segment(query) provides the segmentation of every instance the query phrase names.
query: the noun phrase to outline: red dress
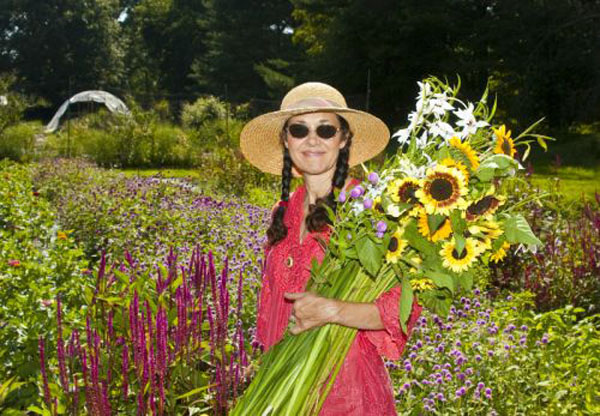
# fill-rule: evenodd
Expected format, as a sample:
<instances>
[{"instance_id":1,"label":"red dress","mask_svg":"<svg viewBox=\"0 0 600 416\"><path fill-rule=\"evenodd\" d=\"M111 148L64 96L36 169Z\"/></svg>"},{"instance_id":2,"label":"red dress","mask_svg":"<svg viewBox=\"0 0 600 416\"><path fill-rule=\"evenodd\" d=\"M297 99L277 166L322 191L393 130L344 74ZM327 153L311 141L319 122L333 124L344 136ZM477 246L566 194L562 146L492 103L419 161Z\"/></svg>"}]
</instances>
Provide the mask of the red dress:
<instances>
[{"instance_id":1,"label":"red dress","mask_svg":"<svg viewBox=\"0 0 600 416\"><path fill-rule=\"evenodd\" d=\"M319 414L321 416L343 415L376 416L396 415L394 395L390 378L381 355L396 361L400 358L408 337L400 328L398 304L401 291L400 287L396 287L380 295L375 303L379 310L385 329L379 330L359 330L332 388ZM299 241L300 227L303 215L303 202L306 188L302 185L292 195L283 221L288 228L287 237L265 252L266 257L257 316L257 339L267 350L281 339L287 327L293 304L282 296L286 292L303 292L310 278L311 257L321 262L325 254L316 238L318 236L328 241L327 233L308 233L303 241ZM421 307L415 301L408 325L409 335L421 311Z\"/></svg>"}]
</instances>

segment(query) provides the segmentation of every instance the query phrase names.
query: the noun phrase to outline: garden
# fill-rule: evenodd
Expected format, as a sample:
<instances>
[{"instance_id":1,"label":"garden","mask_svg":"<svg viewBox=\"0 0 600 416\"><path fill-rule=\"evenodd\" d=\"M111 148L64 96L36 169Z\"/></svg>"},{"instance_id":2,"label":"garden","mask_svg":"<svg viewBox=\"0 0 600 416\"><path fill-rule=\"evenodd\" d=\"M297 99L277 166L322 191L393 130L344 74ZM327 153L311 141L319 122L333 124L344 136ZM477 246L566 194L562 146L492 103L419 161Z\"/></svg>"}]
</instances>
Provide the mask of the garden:
<instances>
[{"instance_id":1,"label":"garden","mask_svg":"<svg viewBox=\"0 0 600 416\"><path fill-rule=\"evenodd\" d=\"M253 401L245 396L269 360L257 338L257 306L263 281L268 228L281 193L281 179L253 168L240 151L240 134L245 124L257 115L277 109L284 93L304 80L316 78L340 87L351 106L376 114L396 133L381 156L351 169L349 175L363 182L359 192L336 195L346 214L358 205L373 237L364 246L380 263L404 257L377 250L374 241L390 250L390 222L370 221L390 207L369 196L390 158L419 151L400 138L421 79L431 74L446 74L445 83L462 86L460 100L483 103L477 116L489 121L488 137L504 137L505 148L480 152L496 158L480 171L470 160L474 150L459 141L435 153L448 171L477 178L471 207L498 190L500 213L531 231L514 226L511 233L541 244L510 244L497 226L468 228L463 217L422 211L413 217L413 235L431 247L453 242L449 252L466 250L468 237L480 244L489 236L487 254L470 264L467 284L448 283L448 275L402 281L418 294L430 285L452 295L423 310L399 360L385 359L398 415L600 415L600 84L597 73L600 6L593 2L509 1L490 4L442 0L424 6L418 2L334 2L327 0L276 2L89 1L84 8L76 1L56 7L29 0L11 3L0 16L4 30L0 35L0 415L212 415L245 414L238 404L267 405L268 393ZM91 87L114 92L127 108L117 112L103 102L70 102L55 130L46 123L65 100ZM355 251L347 260L367 269L382 265ZM437 233L445 227L463 231L446 242ZM353 252L344 237L333 240L338 253ZM399 264L421 267L422 259L417 256ZM435 98L452 96L450 87ZM404 326L409 311L400 307ZM279 379L280 387L297 372ZM343 231L352 242L354 229ZM302 182L293 177L291 191Z\"/></svg>"},{"instance_id":2,"label":"garden","mask_svg":"<svg viewBox=\"0 0 600 416\"><path fill-rule=\"evenodd\" d=\"M161 143L160 130L179 128L162 124L156 111L145 111L129 120L102 112L74 119L71 126L72 157L68 158L58 143L66 143L65 128L46 138L42 148L24 149L19 161L2 161L1 210L1 355L3 372L0 405L4 414L186 414L227 414L246 388L262 357L255 338L255 316L270 209L276 198L276 183L257 173L235 154L236 138L219 135L220 117L205 109L194 116L203 118L194 130L182 122L180 136L212 137L212 146L202 146L203 153L181 151L202 161L197 168L182 160L171 169L144 169L144 157L152 167L153 143L161 157L176 157L177 145ZM385 363L393 378L398 414L598 414L600 407L597 379L600 375L599 347L600 257L600 198L593 177L574 189L569 189L568 174L592 170L584 165L576 168L542 160L539 175L531 168L510 186L519 208L543 243L536 252L510 249L503 261L476 270L475 291L456 297L446 317L425 312L419 320L401 361ZM141 158L128 164L118 159L125 154ZM111 138L121 141L100 146L93 141ZM21 124L7 127L9 137ZM563 192L561 180L566 177L567 191ZM135 146L124 152L123 145Z\"/></svg>"}]
</instances>

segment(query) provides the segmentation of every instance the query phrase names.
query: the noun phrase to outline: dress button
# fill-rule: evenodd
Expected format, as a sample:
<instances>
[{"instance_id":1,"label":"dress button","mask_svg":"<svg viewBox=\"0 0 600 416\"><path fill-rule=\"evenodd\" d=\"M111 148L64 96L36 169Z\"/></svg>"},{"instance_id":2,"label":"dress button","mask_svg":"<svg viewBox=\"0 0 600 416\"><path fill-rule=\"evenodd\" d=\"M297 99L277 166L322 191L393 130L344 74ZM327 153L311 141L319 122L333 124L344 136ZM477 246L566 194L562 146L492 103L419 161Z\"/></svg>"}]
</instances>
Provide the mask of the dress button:
<instances>
[{"instance_id":1,"label":"dress button","mask_svg":"<svg viewBox=\"0 0 600 416\"><path fill-rule=\"evenodd\" d=\"M291 255L289 256L287 257L289 258L287 258L285 263L288 268L291 268L292 267L294 262L293 263L293 259Z\"/></svg>"}]
</instances>

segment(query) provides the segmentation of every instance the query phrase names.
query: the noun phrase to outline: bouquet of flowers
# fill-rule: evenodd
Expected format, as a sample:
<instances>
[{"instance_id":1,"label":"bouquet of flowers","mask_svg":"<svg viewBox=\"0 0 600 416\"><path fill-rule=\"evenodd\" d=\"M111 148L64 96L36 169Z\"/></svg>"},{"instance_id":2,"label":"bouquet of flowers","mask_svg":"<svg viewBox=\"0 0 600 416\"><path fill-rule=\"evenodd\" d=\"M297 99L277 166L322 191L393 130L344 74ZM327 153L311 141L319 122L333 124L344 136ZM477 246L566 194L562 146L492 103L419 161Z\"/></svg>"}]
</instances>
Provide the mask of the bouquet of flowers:
<instances>
[{"instance_id":1,"label":"bouquet of flowers","mask_svg":"<svg viewBox=\"0 0 600 416\"><path fill-rule=\"evenodd\" d=\"M465 103L457 97L459 86L452 87L434 77L421 82L415 110L408 117L409 126L393 135L399 142L398 152L386 161L378 172L368 172L367 180L347 193L342 191L337 196L339 202L336 213L330 211L333 221L333 230L322 264L313 263L308 289L326 297L353 302L370 302L399 283L402 287L399 309L401 326L405 332L414 297L424 306L437 314L446 315L455 292L472 290L474 265L500 261L512 245L532 248L540 243L523 217L514 212L516 205L509 206L503 187L504 180L515 176L522 167L515 158L517 144L523 145L528 153L532 141L537 140L544 148L547 137L531 133L533 126L514 139L506 126L493 126L491 122L495 108L487 105L487 91L477 103ZM288 335L266 353L257 374L231 414L269 415L318 414L358 330L336 325L327 325L295 336Z\"/></svg>"}]
</instances>

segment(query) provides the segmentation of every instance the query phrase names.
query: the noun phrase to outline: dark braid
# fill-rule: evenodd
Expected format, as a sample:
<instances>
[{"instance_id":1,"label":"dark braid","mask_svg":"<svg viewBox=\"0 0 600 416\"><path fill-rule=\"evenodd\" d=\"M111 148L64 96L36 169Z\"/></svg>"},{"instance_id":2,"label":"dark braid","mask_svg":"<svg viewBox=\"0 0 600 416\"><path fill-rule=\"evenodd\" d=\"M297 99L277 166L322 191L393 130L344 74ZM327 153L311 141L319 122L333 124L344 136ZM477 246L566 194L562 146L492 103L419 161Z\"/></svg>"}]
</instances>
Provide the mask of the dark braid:
<instances>
[{"instance_id":1,"label":"dark braid","mask_svg":"<svg viewBox=\"0 0 600 416\"><path fill-rule=\"evenodd\" d=\"M346 138L346 145L340 150L336 164L336 168L332 182L332 191L324 197L317 199L314 204L309 204L309 211L306 218L306 224L308 231L313 232L322 231L327 225L331 225L331 221L324 205L329 206L335 213L337 203L334 194L334 189L342 189L345 183L349 169L349 159L352 140L352 133L349 129L347 121L338 115L343 134Z\"/></svg>"},{"instance_id":2,"label":"dark braid","mask_svg":"<svg viewBox=\"0 0 600 416\"><path fill-rule=\"evenodd\" d=\"M288 230L283 220L286 209L286 207L280 204L274 212L271 224L267 231L268 243L271 246L275 244L286 237ZM292 177L292 161L288 150L284 145L282 175L281 196L281 201L289 201L290 185Z\"/></svg>"}]
</instances>

